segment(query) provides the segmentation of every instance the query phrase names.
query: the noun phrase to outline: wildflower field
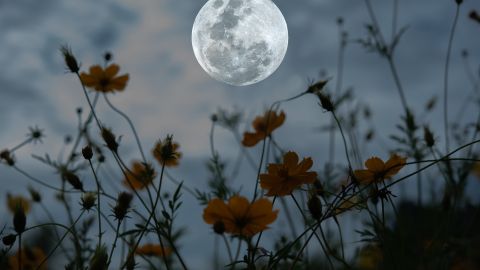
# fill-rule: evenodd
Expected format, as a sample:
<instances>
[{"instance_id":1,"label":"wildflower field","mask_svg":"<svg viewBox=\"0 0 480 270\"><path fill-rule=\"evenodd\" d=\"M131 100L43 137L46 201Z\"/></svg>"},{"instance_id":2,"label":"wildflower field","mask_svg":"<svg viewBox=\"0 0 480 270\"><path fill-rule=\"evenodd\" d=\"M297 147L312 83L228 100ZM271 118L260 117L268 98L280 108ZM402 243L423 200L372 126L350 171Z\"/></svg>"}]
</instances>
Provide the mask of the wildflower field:
<instances>
[{"instance_id":1,"label":"wildflower field","mask_svg":"<svg viewBox=\"0 0 480 270\"><path fill-rule=\"evenodd\" d=\"M75 42L52 49L66 70L61 80L69 80L67 90L83 97L65 116L73 116L63 139L48 135L58 133L27 122L13 124L27 130L12 141L0 137L0 182L13 182L0 188L5 214L0 220L0 269L359 269L446 269L467 270L480 269L480 184L480 63L478 47L462 48L456 45L456 33L462 25L470 25L471 44L480 44L480 5L474 1L446 0L436 3L448 10L448 28L439 30L443 44L430 44L442 55L431 90L402 79L403 70L398 67L396 53L404 44L403 39L416 25L400 25L398 7L403 1L390 1L388 14L377 12L373 1L365 0L361 5L364 11L362 33L349 33L349 17L335 17L331 25L333 36L324 38L335 44L335 65L308 82L268 99L252 113L220 104L205 114L192 114L187 117L207 123L205 134L182 122L173 125L196 136L193 145L204 150L198 166L184 164L192 155L176 130L165 130L155 115L147 126L158 134L154 143L145 139L135 120L143 117L129 115L116 98L137 90L130 86L134 74L115 52L77 52ZM369 82L390 80L389 98L378 101L352 86L345 73L348 68L348 50L352 47L361 48L371 58L382 63L387 75L370 74ZM178 109L157 117L165 119L181 114L183 104L172 104ZM408 67L419 65L423 58L413 49ZM376 124L375 114L388 116L390 126ZM37 152L37 147L50 145L54 152ZM84 55L97 55L95 62L84 60ZM422 92L430 98L420 101L416 91ZM452 70L453 62L460 63L461 70ZM155 104L166 106L160 94ZM255 92L248 92L248 99L256 100ZM49 174L36 173L41 166ZM1 100L8 96L0 90ZM311 126L299 129L304 122Z\"/></svg>"}]
</instances>

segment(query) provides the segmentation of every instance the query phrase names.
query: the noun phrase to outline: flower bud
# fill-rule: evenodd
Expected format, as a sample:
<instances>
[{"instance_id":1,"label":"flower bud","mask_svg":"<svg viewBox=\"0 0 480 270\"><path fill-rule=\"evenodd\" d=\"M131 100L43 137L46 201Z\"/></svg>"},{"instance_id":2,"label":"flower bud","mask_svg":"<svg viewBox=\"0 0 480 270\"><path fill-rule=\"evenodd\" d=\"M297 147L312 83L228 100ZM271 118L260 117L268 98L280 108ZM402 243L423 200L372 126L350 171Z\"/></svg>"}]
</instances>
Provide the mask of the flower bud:
<instances>
[{"instance_id":1,"label":"flower bud","mask_svg":"<svg viewBox=\"0 0 480 270\"><path fill-rule=\"evenodd\" d=\"M136 266L135 257L132 252L128 256L127 260L125 264L126 269L129 270L134 270Z\"/></svg>"},{"instance_id":2,"label":"flower bud","mask_svg":"<svg viewBox=\"0 0 480 270\"><path fill-rule=\"evenodd\" d=\"M40 193L31 187L28 187L28 189L30 193L30 195L32 199L32 201L37 202L41 202L41 197Z\"/></svg>"},{"instance_id":3,"label":"flower bud","mask_svg":"<svg viewBox=\"0 0 480 270\"><path fill-rule=\"evenodd\" d=\"M130 207L130 204L133 198L134 197L130 194L126 192L121 192L118 196L117 202L115 207L113 208L113 212L116 219L120 220L124 219Z\"/></svg>"},{"instance_id":4,"label":"flower bud","mask_svg":"<svg viewBox=\"0 0 480 270\"><path fill-rule=\"evenodd\" d=\"M224 222L220 221L216 221L213 225L213 229L215 233L219 234L223 234L225 231L225 226Z\"/></svg>"},{"instance_id":5,"label":"flower bud","mask_svg":"<svg viewBox=\"0 0 480 270\"><path fill-rule=\"evenodd\" d=\"M309 86L307 90L307 93L317 94L321 91L322 91L326 84L327 84L329 80L321 80Z\"/></svg>"},{"instance_id":6,"label":"flower bud","mask_svg":"<svg viewBox=\"0 0 480 270\"><path fill-rule=\"evenodd\" d=\"M319 220L322 216L322 205L321 201L318 196L314 195L308 200L307 204L309 211L312 216L315 220Z\"/></svg>"},{"instance_id":7,"label":"flower bud","mask_svg":"<svg viewBox=\"0 0 480 270\"><path fill-rule=\"evenodd\" d=\"M81 201L82 208L88 211L89 210L94 206L95 206L96 198L96 197L95 193L89 192L87 193L86 193L82 196Z\"/></svg>"},{"instance_id":8,"label":"flower bud","mask_svg":"<svg viewBox=\"0 0 480 270\"><path fill-rule=\"evenodd\" d=\"M330 96L327 95L322 93L318 93L318 96L320 100L320 104L323 109L330 112L334 110L334 106L331 100Z\"/></svg>"},{"instance_id":9,"label":"flower bud","mask_svg":"<svg viewBox=\"0 0 480 270\"><path fill-rule=\"evenodd\" d=\"M101 133L101 135L106 144L109 149L114 152L117 152L119 144L118 146L118 143L116 141L115 135L110 130L106 128L102 128Z\"/></svg>"},{"instance_id":10,"label":"flower bud","mask_svg":"<svg viewBox=\"0 0 480 270\"><path fill-rule=\"evenodd\" d=\"M98 245L96 249L94 254L91 260L90 261L90 265L89 270L107 270L108 256L107 252L107 248L103 245L102 246Z\"/></svg>"},{"instance_id":11,"label":"flower bud","mask_svg":"<svg viewBox=\"0 0 480 270\"><path fill-rule=\"evenodd\" d=\"M14 228L16 232L20 234L24 232L26 225L26 216L24 210L24 208L20 205L18 204L14 213L13 222Z\"/></svg>"},{"instance_id":12,"label":"flower bud","mask_svg":"<svg viewBox=\"0 0 480 270\"><path fill-rule=\"evenodd\" d=\"M63 55L65 63L70 72L74 73L78 73L80 68L78 63L75 57L72 53L70 48L66 46L62 46L60 49L60 50Z\"/></svg>"},{"instance_id":13,"label":"flower bud","mask_svg":"<svg viewBox=\"0 0 480 270\"><path fill-rule=\"evenodd\" d=\"M13 245L15 243L16 239L16 235L14 234L10 234L2 238L2 241L4 245L9 246Z\"/></svg>"},{"instance_id":14,"label":"flower bud","mask_svg":"<svg viewBox=\"0 0 480 270\"><path fill-rule=\"evenodd\" d=\"M80 180L77 175L76 176L73 172L67 171L66 171L62 174L62 178L68 182L76 189L83 191L83 184Z\"/></svg>"},{"instance_id":15,"label":"flower bud","mask_svg":"<svg viewBox=\"0 0 480 270\"><path fill-rule=\"evenodd\" d=\"M9 166L13 166L15 164L15 160L13 158L9 150L4 150L0 152L0 160L3 159Z\"/></svg>"},{"instance_id":16,"label":"flower bud","mask_svg":"<svg viewBox=\"0 0 480 270\"><path fill-rule=\"evenodd\" d=\"M92 148L88 145L86 146L82 149L82 153L83 157L87 160L91 160L91 159L93 156L93 152Z\"/></svg>"},{"instance_id":17,"label":"flower bud","mask_svg":"<svg viewBox=\"0 0 480 270\"><path fill-rule=\"evenodd\" d=\"M424 128L424 139L428 147L432 147L435 143L435 141L434 137L432 133L426 125Z\"/></svg>"}]
</instances>

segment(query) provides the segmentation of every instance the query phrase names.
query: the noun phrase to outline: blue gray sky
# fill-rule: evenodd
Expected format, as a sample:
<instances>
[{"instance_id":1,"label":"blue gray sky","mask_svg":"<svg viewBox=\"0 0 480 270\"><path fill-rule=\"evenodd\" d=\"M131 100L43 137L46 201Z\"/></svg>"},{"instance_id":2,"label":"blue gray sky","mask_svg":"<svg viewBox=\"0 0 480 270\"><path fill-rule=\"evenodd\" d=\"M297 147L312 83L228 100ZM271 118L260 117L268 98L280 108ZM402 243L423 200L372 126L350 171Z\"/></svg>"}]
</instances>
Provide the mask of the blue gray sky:
<instances>
[{"instance_id":1,"label":"blue gray sky","mask_svg":"<svg viewBox=\"0 0 480 270\"><path fill-rule=\"evenodd\" d=\"M87 108L80 86L72 75L67 74L58 49L62 44L69 44L84 68L101 62L102 54L108 50L114 54L114 61L121 66L121 72L128 72L131 78L125 92L113 95L110 99L133 119L146 149L150 148L157 139L172 133L179 142L185 159L179 168L171 173L193 187L203 187L206 182L206 172L202 164L209 158L208 134L210 127L210 115L220 107L228 109L237 108L245 111L247 127L253 115L260 113L275 100L290 97L306 89L309 78L316 79L321 70L333 78L337 76L338 29L336 23L338 17L344 17L344 28L351 40L366 37L364 24L371 23L363 1L327 0L274 1L284 15L289 29L289 47L283 63L273 75L261 82L250 86L234 87L214 80L207 75L196 61L191 46L191 28L196 15L205 1L146 0L142 1L94 1L28 0L0 1L0 66L4 67L0 75L0 148L10 147L21 141L29 126L39 125L47 135L43 144L26 147L17 153L17 160L46 178L53 176L30 157L31 153L42 155L48 151L54 157L61 153L63 136L74 133L76 126L75 108L80 107ZM407 101L416 113L422 113L424 103L434 95L441 99L443 86L443 68L449 32L456 8L453 0L400 0L398 8L398 27L408 26L396 52L399 74L404 86ZM378 138L388 143L388 136L394 132L402 110L391 73L385 60L356 44L350 43L346 47L343 87L352 87L359 102L370 104ZM281 106L287 115L286 123L276 134L284 148L298 151L301 155L314 157L317 170L327 161L328 145L327 135L318 133L315 128L330 123L330 117L319 108L314 98L304 97ZM472 92L472 88L465 73L460 53L463 48L469 50L472 67L478 72L480 53L480 25L468 19L468 12L473 9L480 10L480 1L466 0L462 6L452 52L450 71L450 104L453 116ZM121 153L129 157L138 157L129 128L120 117L100 107L99 116L123 136ZM201 209L193 201L186 205L188 214L181 217L181 223L188 225L188 220L195 216L200 225L186 237L190 242L206 241L204 234L210 229L201 222ZM372 0L383 34L390 38L392 8L393 1ZM18 192L29 182L2 165L0 169L1 181L5 183L0 194L1 201L7 191ZM220 131L216 137L216 147L226 159L234 159L237 149L229 132ZM430 124L438 134L442 132L441 111L439 106L424 122ZM364 157L372 155L387 156L387 150L379 142L364 146ZM185 242L186 252L193 252L192 260L200 264L208 254L196 252ZM471 103L462 121L474 121L478 109ZM337 156L342 157L342 150L339 146ZM443 143L444 138L439 134L438 140Z\"/></svg>"}]
</instances>

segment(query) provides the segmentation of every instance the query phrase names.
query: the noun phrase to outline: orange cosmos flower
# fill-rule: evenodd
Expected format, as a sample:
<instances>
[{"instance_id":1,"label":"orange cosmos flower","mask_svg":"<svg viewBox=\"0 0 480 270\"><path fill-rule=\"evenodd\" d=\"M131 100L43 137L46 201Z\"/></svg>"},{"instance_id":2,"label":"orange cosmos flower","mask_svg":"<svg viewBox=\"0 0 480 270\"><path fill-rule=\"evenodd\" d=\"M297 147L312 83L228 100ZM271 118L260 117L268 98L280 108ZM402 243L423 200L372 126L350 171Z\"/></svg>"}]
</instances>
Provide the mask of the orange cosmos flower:
<instances>
[{"instance_id":1,"label":"orange cosmos flower","mask_svg":"<svg viewBox=\"0 0 480 270\"><path fill-rule=\"evenodd\" d=\"M7 206L11 213L15 213L16 208L19 206L23 208L23 212L26 214L29 212L30 208L30 201L22 196L15 196L8 193L7 194Z\"/></svg>"},{"instance_id":2,"label":"orange cosmos flower","mask_svg":"<svg viewBox=\"0 0 480 270\"><path fill-rule=\"evenodd\" d=\"M152 244L150 243L136 248L135 253L139 255L150 256L154 256L161 257L165 256L165 257L169 256L172 252L171 248L165 247L160 246L162 245L156 244Z\"/></svg>"},{"instance_id":3,"label":"orange cosmos flower","mask_svg":"<svg viewBox=\"0 0 480 270\"><path fill-rule=\"evenodd\" d=\"M120 69L117 64L112 64L104 69L98 65L90 66L89 73L81 72L80 78L83 84L87 87L93 88L97 91L105 93L124 90L129 79L129 74L124 74L120 76L116 76Z\"/></svg>"},{"instance_id":4,"label":"orange cosmos flower","mask_svg":"<svg viewBox=\"0 0 480 270\"><path fill-rule=\"evenodd\" d=\"M22 265L22 269L32 269L47 270L47 265L45 262L39 269L38 266L44 260L46 256L42 249L37 247L29 248L27 247L22 249L20 253L21 257ZM16 254L8 258L9 269L14 270L19 270L20 268L18 263L18 259L19 253L17 252Z\"/></svg>"},{"instance_id":5,"label":"orange cosmos flower","mask_svg":"<svg viewBox=\"0 0 480 270\"><path fill-rule=\"evenodd\" d=\"M291 194L293 190L304 184L313 184L317 176L316 172L307 172L312 167L313 163L312 158L304 158L299 164L299 156L294 152L287 152L283 157L283 163L279 164L268 164L268 173L260 175L260 184L262 188L268 190L265 196L283 196Z\"/></svg>"},{"instance_id":6,"label":"orange cosmos flower","mask_svg":"<svg viewBox=\"0 0 480 270\"><path fill-rule=\"evenodd\" d=\"M274 130L282 125L285 120L285 114L282 110L279 115L274 111L268 111L265 112L263 116L257 116L252 123L253 129L254 127L255 132L245 132L242 142L243 145L249 147L255 146L258 142L264 139L268 136L270 136L273 131Z\"/></svg>"},{"instance_id":7,"label":"orange cosmos flower","mask_svg":"<svg viewBox=\"0 0 480 270\"><path fill-rule=\"evenodd\" d=\"M259 199L251 203L244 197L236 195L229 200L227 205L223 200L217 198L210 201L204 210L203 217L204 221L208 224L223 223L226 232L236 235L241 235L246 237L250 237L268 228L269 225L277 218L278 210L272 210L273 204L268 199L264 198Z\"/></svg>"},{"instance_id":8,"label":"orange cosmos flower","mask_svg":"<svg viewBox=\"0 0 480 270\"><path fill-rule=\"evenodd\" d=\"M380 182L386 179L389 179L400 171L405 165L407 158L402 157L396 154L393 154L388 161L384 162L379 157L373 157L369 159L364 163L367 169L357 170L354 171L354 175L357 181L362 184L366 184Z\"/></svg>"},{"instance_id":9,"label":"orange cosmos flower","mask_svg":"<svg viewBox=\"0 0 480 270\"><path fill-rule=\"evenodd\" d=\"M156 172L154 170L151 165L143 163L136 161L132 162L132 169L125 172L126 178L122 181L123 185L131 189L140 190L151 184L156 176Z\"/></svg>"},{"instance_id":10,"label":"orange cosmos flower","mask_svg":"<svg viewBox=\"0 0 480 270\"><path fill-rule=\"evenodd\" d=\"M176 150L180 147L178 143L172 141L172 136L168 136L164 141L159 140L156 144L152 150L152 153L156 160L163 166L170 167L174 167L179 165L179 160L183 154Z\"/></svg>"}]
</instances>

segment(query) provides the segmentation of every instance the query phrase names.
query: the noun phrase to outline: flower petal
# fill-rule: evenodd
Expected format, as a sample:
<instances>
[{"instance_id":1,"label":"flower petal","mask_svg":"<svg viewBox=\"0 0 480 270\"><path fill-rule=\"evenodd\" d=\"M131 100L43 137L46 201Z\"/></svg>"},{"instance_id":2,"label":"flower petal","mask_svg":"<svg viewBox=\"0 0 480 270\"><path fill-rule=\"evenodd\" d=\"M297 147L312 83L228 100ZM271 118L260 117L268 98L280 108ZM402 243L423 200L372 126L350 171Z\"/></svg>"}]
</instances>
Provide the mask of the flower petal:
<instances>
[{"instance_id":1,"label":"flower petal","mask_svg":"<svg viewBox=\"0 0 480 270\"><path fill-rule=\"evenodd\" d=\"M111 64L106 68L104 72L105 76L105 77L110 79L114 77L119 71L120 68L119 67L117 64Z\"/></svg>"},{"instance_id":2,"label":"flower petal","mask_svg":"<svg viewBox=\"0 0 480 270\"><path fill-rule=\"evenodd\" d=\"M258 133L254 133L246 132L244 134L244 139L243 137L242 143L244 146L249 147L255 146L258 142L264 139L265 137Z\"/></svg>"},{"instance_id":3,"label":"flower petal","mask_svg":"<svg viewBox=\"0 0 480 270\"><path fill-rule=\"evenodd\" d=\"M289 172L291 170L294 170L297 166L297 165L299 158L297 154L295 152L289 151L283 157L283 161L284 165L288 168Z\"/></svg>"},{"instance_id":4,"label":"flower petal","mask_svg":"<svg viewBox=\"0 0 480 270\"><path fill-rule=\"evenodd\" d=\"M365 163L366 168L371 171L376 173L380 173L384 171L384 163L380 158L376 157L371 157L373 158L368 159Z\"/></svg>"},{"instance_id":5,"label":"flower petal","mask_svg":"<svg viewBox=\"0 0 480 270\"><path fill-rule=\"evenodd\" d=\"M125 74L125 75L120 76L112 79L109 85L114 89L119 90L124 90L129 79L129 74Z\"/></svg>"},{"instance_id":6,"label":"flower petal","mask_svg":"<svg viewBox=\"0 0 480 270\"><path fill-rule=\"evenodd\" d=\"M231 220L233 219L232 215L224 201L220 199L217 198L210 201L205 209L204 208L203 217L204 221L208 224L213 224L218 221Z\"/></svg>"}]
</instances>

